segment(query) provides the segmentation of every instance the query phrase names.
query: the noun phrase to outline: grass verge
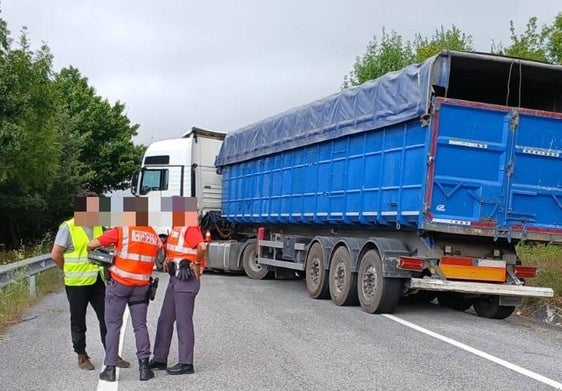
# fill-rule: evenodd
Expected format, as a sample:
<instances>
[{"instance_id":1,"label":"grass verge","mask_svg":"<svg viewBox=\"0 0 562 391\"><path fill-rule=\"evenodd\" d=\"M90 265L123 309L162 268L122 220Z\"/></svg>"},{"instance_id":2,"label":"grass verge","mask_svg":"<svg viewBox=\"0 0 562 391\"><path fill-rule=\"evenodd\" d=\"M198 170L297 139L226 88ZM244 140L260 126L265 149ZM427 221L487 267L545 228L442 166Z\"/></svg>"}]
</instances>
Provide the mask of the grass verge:
<instances>
[{"instance_id":1,"label":"grass verge","mask_svg":"<svg viewBox=\"0 0 562 391\"><path fill-rule=\"evenodd\" d=\"M58 290L64 286L61 270L54 268L36 276L36 296L32 296L30 293L29 281L26 279L14 282L0 289L0 336L8 326L19 321L24 311L38 300L47 294Z\"/></svg>"},{"instance_id":2,"label":"grass verge","mask_svg":"<svg viewBox=\"0 0 562 391\"><path fill-rule=\"evenodd\" d=\"M525 266L532 266L537 267L537 274L535 278L529 279L526 283L531 286L551 287L554 291L554 298L551 299L552 303L562 307L562 246L550 244L529 244L518 245L517 250L519 256Z\"/></svg>"},{"instance_id":3,"label":"grass verge","mask_svg":"<svg viewBox=\"0 0 562 391\"><path fill-rule=\"evenodd\" d=\"M537 274L535 278L529 279L525 283L530 286L547 287L553 288L554 293L554 297L545 299L529 298L519 311L522 315L555 324L562 324L562 246L550 244L536 243L520 243L517 247L517 252L524 265L537 267Z\"/></svg>"}]
</instances>

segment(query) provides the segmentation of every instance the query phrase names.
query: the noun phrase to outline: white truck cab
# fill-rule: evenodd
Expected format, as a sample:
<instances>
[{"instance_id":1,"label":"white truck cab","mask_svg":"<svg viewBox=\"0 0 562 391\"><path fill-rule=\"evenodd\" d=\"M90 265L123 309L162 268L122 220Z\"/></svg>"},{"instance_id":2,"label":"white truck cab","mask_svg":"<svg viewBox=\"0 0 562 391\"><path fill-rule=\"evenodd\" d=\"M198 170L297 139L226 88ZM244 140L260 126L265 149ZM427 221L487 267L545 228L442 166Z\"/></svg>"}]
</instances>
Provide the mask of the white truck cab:
<instances>
[{"instance_id":1,"label":"white truck cab","mask_svg":"<svg viewBox=\"0 0 562 391\"><path fill-rule=\"evenodd\" d=\"M131 180L131 191L134 195L144 197L170 197L174 196L197 197L197 209L200 217L204 216L210 211L221 211L221 176L217 174L214 162L226 133L214 131L193 127L180 138L157 141L148 146L142 159L140 170L135 172Z\"/></svg>"}]
</instances>

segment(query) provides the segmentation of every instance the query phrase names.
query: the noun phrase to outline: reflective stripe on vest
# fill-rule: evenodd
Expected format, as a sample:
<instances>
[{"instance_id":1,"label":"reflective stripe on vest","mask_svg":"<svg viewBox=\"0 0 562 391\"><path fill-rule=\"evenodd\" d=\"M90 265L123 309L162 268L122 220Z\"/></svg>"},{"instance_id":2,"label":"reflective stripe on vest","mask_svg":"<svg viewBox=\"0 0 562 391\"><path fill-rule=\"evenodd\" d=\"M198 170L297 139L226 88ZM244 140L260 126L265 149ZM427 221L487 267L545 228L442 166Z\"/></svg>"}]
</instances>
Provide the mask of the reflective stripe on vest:
<instances>
[{"instance_id":1,"label":"reflective stripe on vest","mask_svg":"<svg viewBox=\"0 0 562 391\"><path fill-rule=\"evenodd\" d=\"M193 262L197 261L197 249L190 248L185 242L185 235L189 227L173 227L173 228L169 235L166 245L167 256L168 260L177 261L183 259L187 259Z\"/></svg>"},{"instance_id":2,"label":"reflective stripe on vest","mask_svg":"<svg viewBox=\"0 0 562 391\"><path fill-rule=\"evenodd\" d=\"M152 272L156 254L160 246L160 239L151 227L146 227L135 226L131 227L118 227L119 237L118 243L115 247L115 259L113 264L109 270L113 279L127 286L140 286L147 285Z\"/></svg>"},{"instance_id":3,"label":"reflective stripe on vest","mask_svg":"<svg viewBox=\"0 0 562 391\"><path fill-rule=\"evenodd\" d=\"M76 226L73 218L63 223L67 225L73 246L73 251L69 252L63 254L64 260L64 264L63 268L65 285L70 286L86 286L93 285L96 281L98 275L103 268L88 261L88 256L87 245L90 240L81 226ZM93 238L100 236L103 232L101 225L93 227Z\"/></svg>"}]
</instances>

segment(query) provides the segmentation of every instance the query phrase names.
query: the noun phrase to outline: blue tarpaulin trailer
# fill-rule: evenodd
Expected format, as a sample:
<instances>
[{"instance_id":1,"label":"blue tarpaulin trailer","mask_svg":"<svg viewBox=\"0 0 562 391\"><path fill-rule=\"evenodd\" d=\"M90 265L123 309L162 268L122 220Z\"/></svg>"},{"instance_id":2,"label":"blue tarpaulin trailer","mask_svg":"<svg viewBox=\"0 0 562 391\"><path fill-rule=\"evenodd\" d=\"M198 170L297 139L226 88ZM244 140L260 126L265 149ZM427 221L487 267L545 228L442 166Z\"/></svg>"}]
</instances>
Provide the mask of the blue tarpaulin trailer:
<instances>
[{"instance_id":1,"label":"blue tarpaulin trailer","mask_svg":"<svg viewBox=\"0 0 562 391\"><path fill-rule=\"evenodd\" d=\"M531 72L558 71L558 80L562 79L562 68L502 57L457 53L447 53L327 98L252 125L228 135L216 160L223 173L223 214L233 221L246 223L378 225L441 231L454 225L454 232L486 235L562 241L562 114L551 110L562 110L562 80L549 86L532 85L542 99L529 108L500 105L495 94L502 93L509 102L509 78L520 80L527 69ZM455 61L474 62L478 60L492 64L501 63L505 85L481 100L495 99L490 103L436 96L435 87L446 91L453 78ZM527 94L527 86L513 85L511 94ZM470 78L463 73L463 82L468 83ZM482 71L476 67L474 78ZM529 82L538 83L528 75Z\"/></svg>"},{"instance_id":2,"label":"blue tarpaulin trailer","mask_svg":"<svg viewBox=\"0 0 562 391\"><path fill-rule=\"evenodd\" d=\"M552 296L551 289L524 287L521 277L530 277L528 269L521 266L513 245L522 239L562 242L562 67L520 59L487 54L445 51L423 62L227 134L215 163L222 174L222 217L233 225L253 230L261 226L256 243L241 255L248 275L258 279L279 268L303 271L311 297L330 297L339 305L358 301L369 312L392 312L404 292L428 298L438 297L442 304L464 310L473 304L479 315L500 318L510 315L521 296Z\"/></svg>"}]
</instances>

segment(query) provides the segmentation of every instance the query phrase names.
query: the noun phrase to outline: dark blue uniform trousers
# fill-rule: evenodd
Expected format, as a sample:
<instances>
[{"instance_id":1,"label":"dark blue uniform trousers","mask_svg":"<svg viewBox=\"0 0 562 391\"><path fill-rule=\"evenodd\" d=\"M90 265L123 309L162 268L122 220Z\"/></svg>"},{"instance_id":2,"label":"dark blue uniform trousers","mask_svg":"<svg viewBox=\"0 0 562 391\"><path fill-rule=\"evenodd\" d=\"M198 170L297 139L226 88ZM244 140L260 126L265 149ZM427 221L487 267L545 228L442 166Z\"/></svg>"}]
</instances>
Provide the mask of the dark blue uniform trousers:
<instances>
[{"instance_id":1,"label":"dark blue uniform trousers","mask_svg":"<svg viewBox=\"0 0 562 391\"><path fill-rule=\"evenodd\" d=\"M147 325L147 308L146 297L149 287L148 286L126 286L113 280L109 280L106 288L105 307L105 320L107 329L106 340L106 348L105 365L116 366L118 358L120 331L122 324L124 311L128 304L136 341L137 355L138 360L150 357L150 343Z\"/></svg>"},{"instance_id":2,"label":"dark blue uniform trousers","mask_svg":"<svg viewBox=\"0 0 562 391\"><path fill-rule=\"evenodd\" d=\"M173 333L174 322L176 323L178 342L179 363L184 364L193 364L194 348L194 335L193 318L195 298L199 291L200 287L200 280L194 277L186 281L180 281L177 277L171 276L167 288L158 321L157 329L154 347L154 360L158 362L167 362L171 342Z\"/></svg>"}]
</instances>

